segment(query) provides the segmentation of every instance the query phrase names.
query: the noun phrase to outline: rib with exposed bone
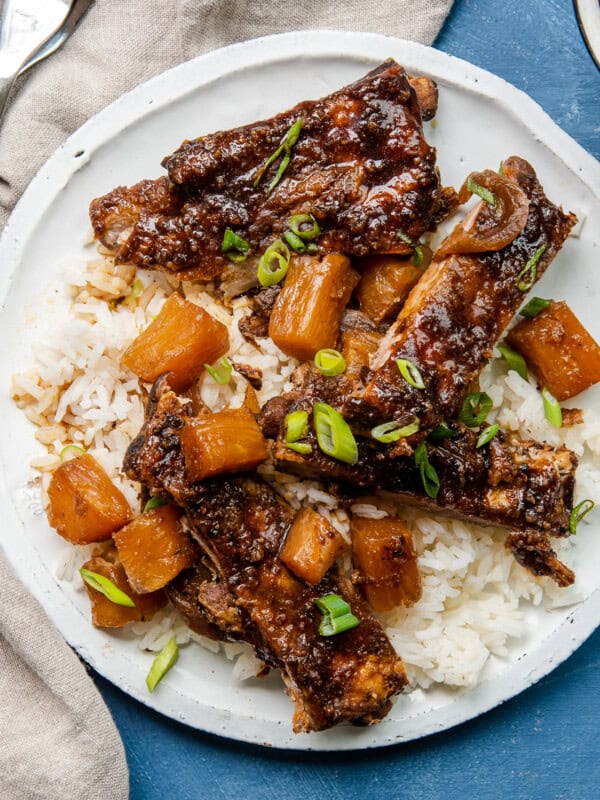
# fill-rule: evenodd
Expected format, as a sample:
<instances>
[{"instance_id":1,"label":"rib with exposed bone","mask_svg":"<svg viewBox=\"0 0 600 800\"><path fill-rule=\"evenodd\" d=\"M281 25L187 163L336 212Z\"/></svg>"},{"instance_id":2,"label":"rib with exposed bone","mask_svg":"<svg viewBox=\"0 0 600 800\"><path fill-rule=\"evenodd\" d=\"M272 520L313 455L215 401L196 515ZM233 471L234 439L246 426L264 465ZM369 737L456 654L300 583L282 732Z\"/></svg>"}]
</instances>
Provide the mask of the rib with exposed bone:
<instances>
[{"instance_id":1,"label":"rib with exposed bone","mask_svg":"<svg viewBox=\"0 0 600 800\"><path fill-rule=\"evenodd\" d=\"M248 243L253 254L260 254L273 239L288 229L291 215L305 213L315 216L323 232L318 241L319 251L361 255L374 252L411 252L410 246L396 236L399 231L414 242L455 203L455 192L441 189L434 148L427 145L422 128L422 117L431 118L437 106L437 90L430 78L410 78L401 66L389 60L355 83L316 101L306 101L270 119L186 142L163 162L169 177L143 181L129 188L121 186L90 204L90 217L96 238L116 253L116 261L181 273L182 278L213 279L230 263L221 250L225 228L230 228ZM302 126L287 167L278 184L269 190L285 152L261 173L270 156L278 150L293 125L301 119Z\"/></svg>"},{"instance_id":2,"label":"rib with exposed bone","mask_svg":"<svg viewBox=\"0 0 600 800\"><path fill-rule=\"evenodd\" d=\"M457 418L467 393L492 355L493 347L524 300L526 292L545 271L562 246L576 220L574 214L566 214L546 197L531 165L515 155L503 161L502 176L488 170L468 177L494 192L495 206L482 200L442 244L434 260L409 295L395 322L385 336L371 364L371 374L364 387L359 387L345 403L344 415L364 423L372 423L408 417L418 417L422 431L432 429L442 421ZM397 365L398 358L411 362L420 373L424 386L417 387L406 381ZM464 186L459 199L466 199Z\"/></svg>"},{"instance_id":3,"label":"rib with exposed bone","mask_svg":"<svg viewBox=\"0 0 600 800\"><path fill-rule=\"evenodd\" d=\"M332 569L316 587L299 581L282 563L277 554L295 514L267 484L252 476L227 477L192 483L187 480L179 436L191 410L163 387L150 401L150 417L140 435L132 442L125 459L125 470L131 478L142 481L150 490L167 493L182 506L222 588L217 597L210 584L189 573L175 595L187 618L200 624L193 612L195 603L205 606L205 619L220 629L224 637L249 641L265 664L280 669L289 695L295 704L294 725L295 732L319 731L345 720L366 723L379 721L389 710L392 698L406 685L405 668L369 608L348 580ZM332 592L347 600L360 625L331 638L319 634L319 613L313 601Z\"/></svg>"}]
</instances>

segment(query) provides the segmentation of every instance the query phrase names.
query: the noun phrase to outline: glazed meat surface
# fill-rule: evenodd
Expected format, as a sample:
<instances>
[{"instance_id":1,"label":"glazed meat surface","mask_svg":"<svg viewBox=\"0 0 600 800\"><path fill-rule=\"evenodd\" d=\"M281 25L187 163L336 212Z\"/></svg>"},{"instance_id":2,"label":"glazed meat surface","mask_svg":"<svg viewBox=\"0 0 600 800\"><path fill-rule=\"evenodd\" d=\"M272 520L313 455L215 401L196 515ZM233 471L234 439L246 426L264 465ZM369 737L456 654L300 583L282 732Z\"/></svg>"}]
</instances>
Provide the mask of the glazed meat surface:
<instances>
[{"instance_id":1,"label":"glazed meat surface","mask_svg":"<svg viewBox=\"0 0 600 800\"><path fill-rule=\"evenodd\" d=\"M405 686L406 678L401 659L397 656L379 623L349 581L331 570L317 587L300 582L281 562L277 556L295 512L282 502L269 486L256 477L240 476L189 483L178 435L190 411L170 392L164 391L142 433L131 445L124 462L128 475L155 491L168 492L185 510L194 533L212 564L216 579L211 581L203 572L190 573L176 582L174 599L186 617L201 628L206 620L220 628L225 638L240 638L252 644L258 655L267 665L281 669L288 694L295 703L294 731L303 732L322 730L344 720L375 722L388 712L391 698ZM313 600L332 592L343 596L361 622L356 628L332 637L321 636L318 631L320 616ZM203 607L203 612L194 609L195 604Z\"/></svg>"},{"instance_id":2,"label":"glazed meat surface","mask_svg":"<svg viewBox=\"0 0 600 800\"><path fill-rule=\"evenodd\" d=\"M319 449L310 413L316 402L325 402L333 406L342 404L353 386L343 375L331 378L322 376L315 368L304 365L295 374L297 389L267 402L258 417L264 434L275 441L272 450L275 466L282 471L352 487L352 491L377 492L393 495L394 499L433 512L441 513L486 525L492 525L544 538L545 546L540 549L536 564L546 563L547 572L560 582L564 579L557 567L547 536L568 536L577 461L576 456L565 447L555 448L500 431L485 448L477 448L478 433L460 424L453 425L454 435L439 442L427 444L429 460L436 470L440 483L438 495L434 500L426 495L419 469L415 463L412 447L406 438L391 446L357 435L358 461L353 466L331 458ZM310 454L300 454L286 446L285 415L300 409L309 412L309 430L303 441L311 445ZM517 558L524 567L531 568L534 563L531 558Z\"/></svg>"},{"instance_id":3,"label":"glazed meat surface","mask_svg":"<svg viewBox=\"0 0 600 800\"><path fill-rule=\"evenodd\" d=\"M471 386L491 356L493 347L524 300L525 294L518 284L523 270L541 247L546 247L530 276L535 280L542 275L560 249L576 219L573 214L566 214L548 200L531 166L521 158L511 157L503 162L503 176L521 189L528 207L524 228L511 243L497 251L465 254L454 254L434 260L410 294L396 321L387 334L373 360L371 378L345 403L344 412L346 416L368 423L381 422L410 415L420 418L421 431L433 428L442 421L456 418ZM426 388L414 388L401 376L396 361L400 358L411 361L421 373Z\"/></svg>"},{"instance_id":4,"label":"glazed meat surface","mask_svg":"<svg viewBox=\"0 0 600 800\"><path fill-rule=\"evenodd\" d=\"M184 142L176 152L163 160L169 177L119 188L91 202L90 215L96 238L117 252L117 261L180 272L189 278L209 279L221 273L228 262L221 252L224 231L228 226L248 242L254 254L262 252L274 236L288 230L290 215L308 212L316 217L323 232L318 241L320 253L339 252L351 255L393 251L410 252L410 247L398 238L399 231L415 242L453 202L441 189L434 151L423 137L420 95L428 117L435 111L437 92L429 79L415 79L416 92L403 68L390 60L355 83L317 101L306 101L268 120ZM278 158L258 180L261 168L298 120L302 121L301 132L281 181L269 192L269 186L281 162Z\"/></svg>"}]
</instances>

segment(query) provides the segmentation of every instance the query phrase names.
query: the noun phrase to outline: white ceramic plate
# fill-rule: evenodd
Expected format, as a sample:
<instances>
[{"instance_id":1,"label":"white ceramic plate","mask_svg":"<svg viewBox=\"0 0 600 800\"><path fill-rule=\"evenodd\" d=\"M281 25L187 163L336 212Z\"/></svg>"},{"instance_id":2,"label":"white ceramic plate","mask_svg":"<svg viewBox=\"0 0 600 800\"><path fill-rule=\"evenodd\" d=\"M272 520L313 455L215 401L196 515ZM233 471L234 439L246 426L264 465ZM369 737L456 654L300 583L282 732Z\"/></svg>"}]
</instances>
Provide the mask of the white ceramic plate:
<instances>
[{"instance_id":1,"label":"white ceramic plate","mask_svg":"<svg viewBox=\"0 0 600 800\"><path fill-rule=\"evenodd\" d=\"M87 596L53 577L65 544L50 530L27 484L29 459L39 450L31 427L8 398L9 375L31 363L30 347L60 312L64 264L82 264L89 255L80 244L88 227L87 208L90 199L121 185L161 174L160 159L178 146L181 140L269 116L309 97L316 98L354 80L387 57L395 58L412 72L429 74L440 83L440 103L436 126L428 130L429 140L437 146L444 182L459 185L470 170L496 166L505 156L518 153L533 163L550 197L587 216L579 239L570 239L537 291L543 296L565 297L588 328L600 339L598 260L600 165L554 124L532 100L497 77L433 49L383 36L321 31L288 34L229 47L180 66L135 89L88 122L60 148L37 175L14 212L0 244L0 292L4 307L0 323L0 370L5 388L0 402L3 424L0 452L3 519L1 540L12 564L69 643L100 673L141 702L185 724L232 738L279 747L322 750L367 748L417 738L470 719L523 690L567 657L600 623L600 572L593 565L600 562L600 524L582 526L575 566L583 603L550 613L530 609L531 635L512 648L508 659L489 661L482 684L464 693L441 690L401 697L382 724L364 730L345 726L322 734L293 736L291 729L291 706L277 677L240 684L233 679L229 662L196 646L183 649L179 662L152 696L144 685L150 657L138 650L135 643L91 628ZM600 395L592 389L577 404L591 407Z\"/></svg>"}]
</instances>

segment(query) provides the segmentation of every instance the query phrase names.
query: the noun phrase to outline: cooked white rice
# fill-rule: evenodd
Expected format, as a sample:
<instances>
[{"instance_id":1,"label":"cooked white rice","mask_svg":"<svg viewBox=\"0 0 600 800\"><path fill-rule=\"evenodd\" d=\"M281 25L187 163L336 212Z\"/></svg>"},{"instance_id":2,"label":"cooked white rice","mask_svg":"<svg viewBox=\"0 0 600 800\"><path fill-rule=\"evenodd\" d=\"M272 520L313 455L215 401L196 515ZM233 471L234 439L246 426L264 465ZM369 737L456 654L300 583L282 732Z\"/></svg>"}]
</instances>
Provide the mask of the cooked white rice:
<instances>
[{"instance_id":1,"label":"cooked white rice","mask_svg":"<svg viewBox=\"0 0 600 800\"><path fill-rule=\"evenodd\" d=\"M36 437L47 450L32 461L45 505L47 486L65 444L79 444L98 459L135 508L138 489L119 472L125 449L142 424L143 408L137 378L120 366L120 356L134 338L155 317L175 283L159 274L135 276L132 268L115 268L109 258L97 258L88 265L82 286L81 275L73 275L71 315L45 341L34 346L35 366L13 379L13 396L36 427ZM524 604L556 606L577 600L576 589L565 593L547 579L536 579L520 567L503 545L504 533L444 518L425 517L417 510L398 507L389 500L362 498L350 508L353 515L375 518L396 514L405 519L414 536L423 582L423 596L414 607L387 613L381 617L394 646L405 662L412 685L426 689L435 683L467 687L475 685L491 655L506 658L508 641L525 636ZM578 488L581 496L600 500L600 419L586 412L584 424L555 430L545 419L539 391L495 360L482 374L481 384L494 400L493 414L502 427L553 445L565 444L579 455ZM231 346L228 356L263 370L263 386L258 395L261 403L290 388L290 377L298 363L282 353L269 339L261 340L259 349L244 340L238 330L238 320L250 312L246 298L235 300L231 312L215 301L208 286L183 282L183 294L228 326ZM240 680L256 675L261 666L247 645L219 644L191 632L172 607L160 611L150 623L131 624L128 635L136 637L140 648L158 652L173 634L180 645L196 642L234 661L234 676ZM325 516L348 539L349 516L319 483L281 474L266 463L259 471L295 509L309 505ZM235 371L230 385L220 386L210 379L202 381L201 397L212 410L242 405L247 383ZM56 568L58 580L81 582L75 572L92 552L92 547L68 547ZM141 294L129 293L133 278L144 283Z\"/></svg>"}]
</instances>

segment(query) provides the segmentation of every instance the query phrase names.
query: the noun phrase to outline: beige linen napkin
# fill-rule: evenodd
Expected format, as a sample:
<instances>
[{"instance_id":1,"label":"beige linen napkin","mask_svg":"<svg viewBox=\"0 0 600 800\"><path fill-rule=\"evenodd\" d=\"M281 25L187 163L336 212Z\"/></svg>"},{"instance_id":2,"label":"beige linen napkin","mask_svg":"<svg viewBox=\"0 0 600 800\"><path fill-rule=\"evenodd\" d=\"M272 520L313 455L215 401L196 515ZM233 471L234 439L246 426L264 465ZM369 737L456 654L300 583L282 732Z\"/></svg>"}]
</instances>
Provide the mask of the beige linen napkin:
<instances>
[{"instance_id":1,"label":"beige linen napkin","mask_svg":"<svg viewBox=\"0 0 600 800\"><path fill-rule=\"evenodd\" d=\"M0 226L5 224L7 216L42 162L83 122L128 89L170 67L205 52L236 41L291 30L322 28L381 32L430 44L438 33L453 0L338 0L332 3L307 0L97 0L65 47L21 80L0 129ZM0 797L15 800L66 798L120 800L128 796L128 776L122 744L106 707L81 663L53 628L40 607L16 579L0 553Z\"/></svg>"}]
</instances>

